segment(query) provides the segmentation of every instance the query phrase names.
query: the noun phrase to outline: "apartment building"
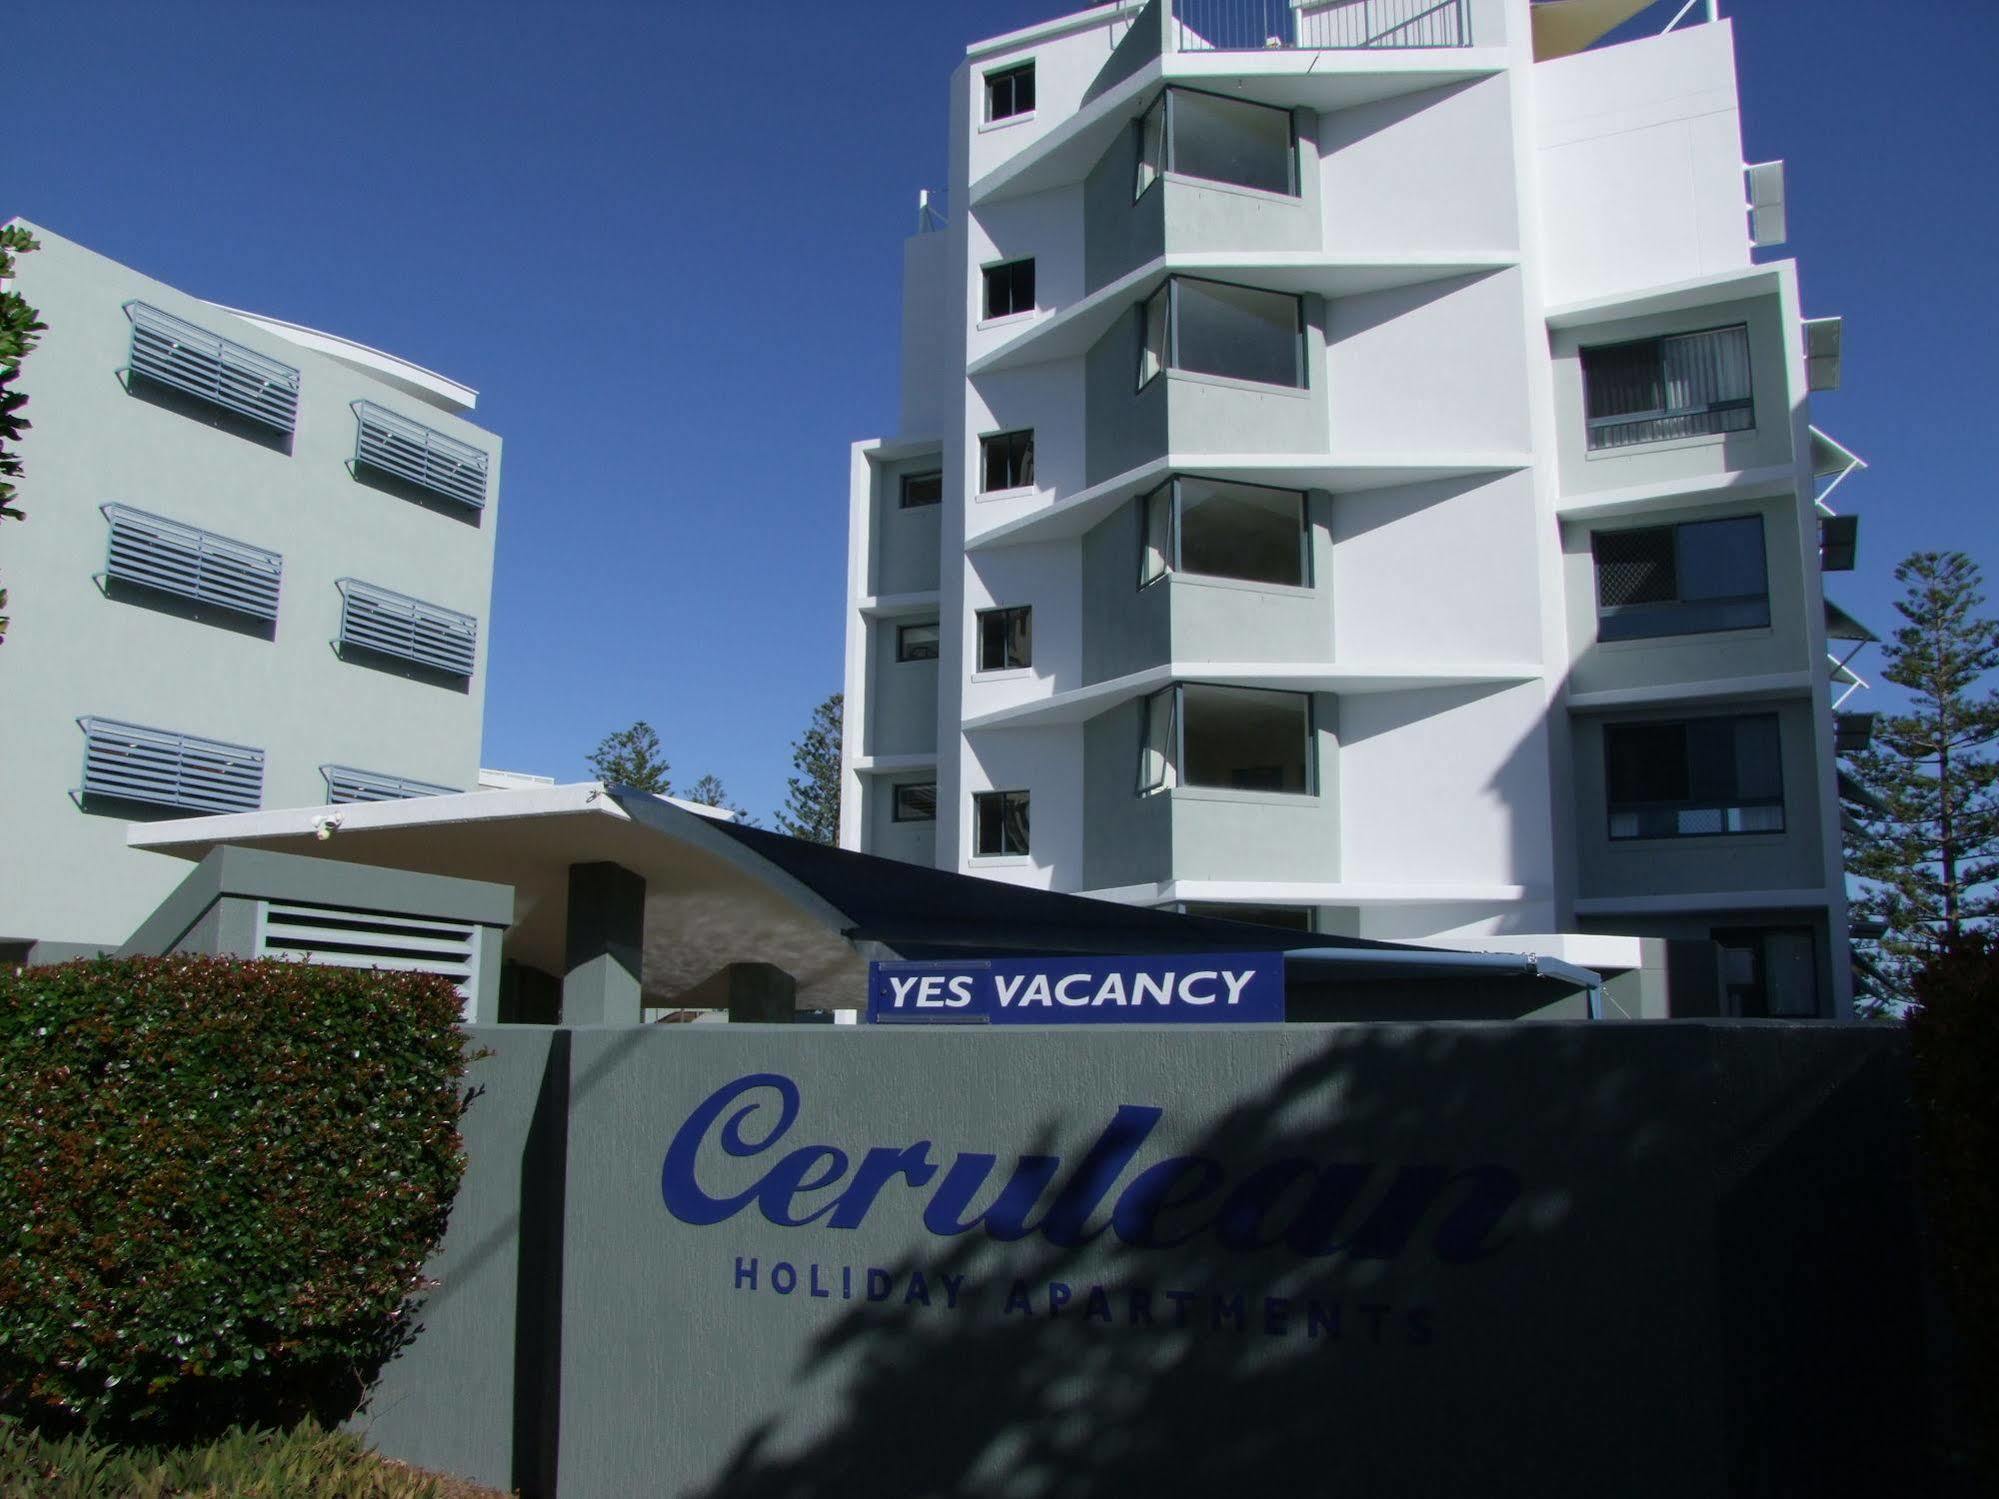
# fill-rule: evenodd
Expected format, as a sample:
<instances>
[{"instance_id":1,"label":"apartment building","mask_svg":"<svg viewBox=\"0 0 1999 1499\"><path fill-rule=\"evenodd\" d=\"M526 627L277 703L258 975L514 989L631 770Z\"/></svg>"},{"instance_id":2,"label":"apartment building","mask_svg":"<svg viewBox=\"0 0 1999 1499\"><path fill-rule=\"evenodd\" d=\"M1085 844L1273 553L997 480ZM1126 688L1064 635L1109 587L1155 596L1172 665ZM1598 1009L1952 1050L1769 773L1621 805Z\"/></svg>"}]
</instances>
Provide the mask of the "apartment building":
<instances>
[{"instance_id":1,"label":"apartment building","mask_svg":"<svg viewBox=\"0 0 1999 1499\"><path fill-rule=\"evenodd\" d=\"M1865 635L1823 599L1822 572L1852 562L1852 525L1818 502L1859 460L1811 426L1810 395L1837 382L1839 323L1803 317L1795 263L1754 253L1783 239L1782 164L1746 164L1730 24L1706 4L1655 11L1664 34L1599 45L1637 0L1155 0L1102 7L973 45L951 81L950 184L905 247L902 406L895 435L854 445L851 466L844 844L989 878L1336 934L1550 951L1601 967L1633 966L1642 938L1666 939L1673 1014L1828 1015L1850 1012L1831 696L1854 681L1827 634Z\"/></svg>"},{"instance_id":2,"label":"apartment building","mask_svg":"<svg viewBox=\"0 0 1999 1499\"><path fill-rule=\"evenodd\" d=\"M501 442L467 420L477 392L414 364L335 336L202 301L30 224L42 247L17 261L17 287L49 326L19 377L33 426L21 446L23 522L6 525L0 552L13 620L0 651L0 849L0 949L46 957L123 941L186 873L179 861L126 845L133 821L429 794L477 785Z\"/></svg>"}]
</instances>

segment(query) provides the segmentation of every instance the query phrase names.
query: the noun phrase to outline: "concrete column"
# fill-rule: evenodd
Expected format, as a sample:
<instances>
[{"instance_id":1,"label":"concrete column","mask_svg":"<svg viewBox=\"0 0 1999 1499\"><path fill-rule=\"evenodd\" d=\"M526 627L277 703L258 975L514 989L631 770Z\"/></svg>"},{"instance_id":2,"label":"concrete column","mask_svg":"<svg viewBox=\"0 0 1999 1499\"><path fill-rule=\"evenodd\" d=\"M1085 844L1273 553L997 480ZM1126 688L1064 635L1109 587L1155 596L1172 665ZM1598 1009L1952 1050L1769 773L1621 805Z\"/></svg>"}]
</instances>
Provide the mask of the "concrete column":
<instances>
[{"instance_id":1,"label":"concrete column","mask_svg":"<svg viewBox=\"0 0 1999 1499\"><path fill-rule=\"evenodd\" d=\"M643 878L614 863L598 862L570 866L561 1021L565 1024L638 1024L642 1017L641 987L645 886Z\"/></svg>"},{"instance_id":2,"label":"concrete column","mask_svg":"<svg viewBox=\"0 0 1999 1499\"><path fill-rule=\"evenodd\" d=\"M796 1019L796 982L788 972L771 964L759 962L737 962L724 968L728 1017L731 1023L794 1023Z\"/></svg>"}]
</instances>

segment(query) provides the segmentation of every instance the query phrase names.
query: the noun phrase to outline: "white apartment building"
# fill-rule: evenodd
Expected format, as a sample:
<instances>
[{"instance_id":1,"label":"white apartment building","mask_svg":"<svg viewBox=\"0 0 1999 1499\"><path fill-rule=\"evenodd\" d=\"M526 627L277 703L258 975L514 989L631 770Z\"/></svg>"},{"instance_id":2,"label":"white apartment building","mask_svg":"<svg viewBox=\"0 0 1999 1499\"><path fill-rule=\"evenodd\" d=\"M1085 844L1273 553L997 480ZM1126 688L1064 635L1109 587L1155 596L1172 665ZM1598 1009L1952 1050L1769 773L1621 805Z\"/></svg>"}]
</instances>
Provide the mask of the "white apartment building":
<instances>
[{"instance_id":1,"label":"white apartment building","mask_svg":"<svg viewBox=\"0 0 1999 1499\"><path fill-rule=\"evenodd\" d=\"M16 285L49 328L20 370L31 428L21 445L23 520L0 529L0 562L13 620L0 651L0 951L42 958L122 943L187 872L182 862L126 844L131 822L468 790L478 783L501 442L467 420L477 392L422 367L335 336L208 304L33 225L40 249L18 258Z\"/></svg>"},{"instance_id":2,"label":"white apartment building","mask_svg":"<svg viewBox=\"0 0 1999 1499\"><path fill-rule=\"evenodd\" d=\"M1832 1016L1851 1012L1831 697L1854 681L1827 638L1856 632L1820 591L1826 566L1851 566L1852 529L1818 502L1859 460L1811 426L1810 394L1837 381L1838 321L1804 319L1795 264L1751 253L1782 238L1782 165L1745 165L1731 27L1703 0L1661 35L1596 46L1638 0L1157 0L1101 7L971 46L952 80L950 189L905 247L902 406L897 433L852 449L843 844L1011 882L1347 935L1553 952L1599 968L1632 968L1644 938L1665 939L1673 1014Z\"/></svg>"}]
</instances>

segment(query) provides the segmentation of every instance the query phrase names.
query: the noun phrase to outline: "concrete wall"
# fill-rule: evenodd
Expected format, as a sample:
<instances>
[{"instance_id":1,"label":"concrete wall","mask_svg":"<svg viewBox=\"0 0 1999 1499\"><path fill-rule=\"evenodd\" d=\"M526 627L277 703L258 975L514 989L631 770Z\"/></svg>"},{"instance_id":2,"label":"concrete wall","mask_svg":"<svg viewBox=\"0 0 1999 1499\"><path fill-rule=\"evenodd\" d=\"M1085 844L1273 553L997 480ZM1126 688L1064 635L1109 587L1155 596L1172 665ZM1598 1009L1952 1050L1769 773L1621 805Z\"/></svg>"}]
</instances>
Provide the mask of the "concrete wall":
<instances>
[{"instance_id":1,"label":"concrete wall","mask_svg":"<svg viewBox=\"0 0 1999 1499\"><path fill-rule=\"evenodd\" d=\"M898 628L937 618L932 614L912 614L879 618L871 624L873 670L869 696L872 707L867 720L866 754L879 755L927 753L936 748L938 679L942 659L897 661Z\"/></svg>"},{"instance_id":2,"label":"concrete wall","mask_svg":"<svg viewBox=\"0 0 1999 1499\"><path fill-rule=\"evenodd\" d=\"M1127 703L1093 718L1084 726L1085 818L1088 834L1083 842L1079 889L1098 890L1162 881L1171 878L1173 861L1173 812L1170 796L1138 793L1142 703Z\"/></svg>"},{"instance_id":3,"label":"concrete wall","mask_svg":"<svg viewBox=\"0 0 1999 1499\"><path fill-rule=\"evenodd\" d=\"M1081 547L1083 562L1081 660L1084 683L1104 681L1161 665L1171 658L1171 602L1168 582L1162 580L1142 589L1138 586L1140 559L1140 501L1126 504L1086 534Z\"/></svg>"},{"instance_id":4,"label":"concrete wall","mask_svg":"<svg viewBox=\"0 0 1999 1499\"><path fill-rule=\"evenodd\" d=\"M1032 1030L728 1026L542 1031L482 1027L467 1132L471 1162L413 1350L385 1370L360 1426L387 1454L561 1499L660 1493L754 1499L804 1493L1182 1493L1228 1487L1275 1492L1680 1496L1902 1491L1919 1467L1921 1351L1903 1039L1889 1028L1637 1023ZM990 1180L1015 1174L1020 1192L996 1206Z\"/></svg>"},{"instance_id":5,"label":"concrete wall","mask_svg":"<svg viewBox=\"0 0 1999 1499\"><path fill-rule=\"evenodd\" d=\"M1362 259L1414 249L1430 253L1502 253L1519 249L1518 192L1512 154L1512 122L1507 80L1497 77L1410 94L1327 113L1320 118L1317 142L1318 177L1325 204L1325 249Z\"/></svg>"},{"instance_id":6,"label":"concrete wall","mask_svg":"<svg viewBox=\"0 0 1999 1499\"><path fill-rule=\"evenodd\" d=\"M1730 23L1686 28L1537 65L1534 69L1546 296L1555 305L1742 269L1750 264L1741 127Z\"/></svg>"},{"instance_id":7,"label":"concrete wall","mask_svg":"<svg viewBox=\"0 0 1999 1499\"><path fill-rule=\"evenodd\" d=\"M1575 770L1573 787L1579 857L1579 898L1654 896L1681 892L1803 890L1822 887L1824 867L1816 796L1817 784L1813 730L1814 703L1803 698L1776 702L1753 702L1724 707L1701 705L1574 717ZM1781 744L1785 832L1660 839L1610 840L1608 830L1603 737L1603 723L1669 720L1768 712L1777 714Z\"/></svg>"},{"instance_id":8,"label":"concrete wall","mask_svg":"<svg viewBox=\"0 0 1999 1499\"><path fill-rule=\"evenodd\" d=\"M932 591L939 586L939 532L942 503L905 509L900 505L901 481L907 475L940 470L942 457L933 455L879 465L874 471L873 565L869 591L877 596Z\"/></svg>"},{"instance_id":9,"label":"concrete wall","mask_svg":"<svg viewBox=\"0 0 1999 1499\"><path fill-rule=\"evenodd\" d=\"M62 858L0 864L0 936L118 944L186 872L180 861L124 847L131 806L79 808L85 737L75 721L86 714L263 749L263 807L324 804L323 764L339 764L467 789L476 783L491 623L489 606L499 492L500 442L494 435L346 363L299 346L39 228L40 250L19 258L17 288L51 328L20 372L33 426L22 444L21 503L31 519L8 527L6 570L13 620L0 661L0 757L9 769L0 804L0 846L62 849ZM280 612L274 629L248 628L223 611L194 612L146 590L105 588L106 503L115 501L283 554ZM139 299L302 371L296 432L289 442L125 376L132 330L121 304ZM441 684L420 671L337 656L342 578L353 577L475 616L479 646L469 685ZM485 510L418 501L350 468L362 398L487 451L491 476Z\"/></svg>"},{"instance_id":10,"label":"concrete wall","mask_svg":"<svg viewBox=\"0 0 1999 1499\"><path fill-rule=\"evenodd\" d=\"M928 866L934 861L936 821L894 821L895 786L934 781L934 771L865 776L861 780L867 840L863 846L866 852Z\"/></svg>"},{"instance_id":11,"label":"concrete wall","mask_svg":"<svg viewBox=\"0 0 1999 1499\"><path fill-rule=\"evenodd\" d=\"M1570 644L1574 654L1568 686L1572 694L1723 681L1734 678L1810 672L1814 665L1805 622L1807 609L1819 602L1816 579L1809 594L1800 564L1799 526L1816 524L1816 516L1801 517L1796 496L1789 493L1765 499L1648 512L1634 520L1563 526L1563 571ZM1762 516L1771 624L1758 628L1602 642L1598 640L1597 588L1590 538L1595 531L1635 525L1645 527L1746 516Z\"/></svg>"}]
</instances>

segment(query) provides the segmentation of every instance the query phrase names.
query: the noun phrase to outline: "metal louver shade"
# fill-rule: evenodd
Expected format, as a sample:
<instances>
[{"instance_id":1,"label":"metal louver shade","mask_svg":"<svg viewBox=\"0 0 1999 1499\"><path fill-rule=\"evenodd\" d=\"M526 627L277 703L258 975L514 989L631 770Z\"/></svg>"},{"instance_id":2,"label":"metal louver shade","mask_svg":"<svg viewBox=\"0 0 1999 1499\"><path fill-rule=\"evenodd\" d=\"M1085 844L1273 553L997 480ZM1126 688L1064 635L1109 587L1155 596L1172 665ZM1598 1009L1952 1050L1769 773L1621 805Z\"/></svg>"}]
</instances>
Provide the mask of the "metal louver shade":
<instances>
[{"instance_id":1,"label":"metal louver shade","mask_svg":"<svg viewBox=\"0 0 1999 1499\"><path fill-rule=\"evenodd\" d=\"M218 813L257 810L261 801L264 752L260 749L101 718L89 717L78 720L87 738L82 794L202 812Z\"/></svg>"},{"instance_id":2,"label":"metal louver shade","mask_svg":"<svg viewBox=\"0 0 1999 1499\"><path fill-rule=\"evenodd\" d=\"M408 799L428 796L457 794L458 788L336 765L323 765L321 770L327 784L329 803L338 804Z\"/></svg>"},{"instance_id":3,"label":"metal louver shade","mask_svg":"<svg viewBox=\"0 0 1999 1499\"><path fill-rule=\"evenodd\" d=\"M485 452L367 401L353 402L358 424L355 460L472 508L484 508L487 492L489 458Z\"/></svg>"},{"instance_id":4,"label":"metal louver shade","mask_svg":"<svg viewBox=\"0 0 1999 1499\"><path fill-rule=\"evenodd\" d=\"M273 622L277 617L282 568L280 554L121 504L111 503L100 507L110 525L106 570L109 577L205 603L257 619Z\"/></svg>"},{"instance_id":5,"label":"metal louver shade","mask_svg":"<svg viewBox=\"0 0 1999 1499\"><path fill-rule=\"evenodd\" d=\"M288 435L295 430L300 376L299 370L138 300L123 304L132 325L130 371L208 401Z\"/></svg>"},{"instance_id":6,"label":"metal louver shade","mask_svg":"<svg viewBox=\"0 0 1999 1499\"><path fill-rule=\"evenodd\" d=\"M264 900L258 903L258 955L351 967L435 973L449 979L469 1002L477 993L479 926L469 922Z\"/></svg>"},{"instance_id":7,"label":"metal louver shade","mask_svg":"<svg viewBox=\"0 0 1999 1499\"><path fill-rule=\"evenodd\" d=\"M447 674L469 678L475 666L478 622L471 616L347 577L339 581L343 602L339 643L414 662Z\"/></svg>"}]
</instances>

